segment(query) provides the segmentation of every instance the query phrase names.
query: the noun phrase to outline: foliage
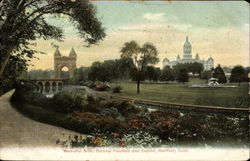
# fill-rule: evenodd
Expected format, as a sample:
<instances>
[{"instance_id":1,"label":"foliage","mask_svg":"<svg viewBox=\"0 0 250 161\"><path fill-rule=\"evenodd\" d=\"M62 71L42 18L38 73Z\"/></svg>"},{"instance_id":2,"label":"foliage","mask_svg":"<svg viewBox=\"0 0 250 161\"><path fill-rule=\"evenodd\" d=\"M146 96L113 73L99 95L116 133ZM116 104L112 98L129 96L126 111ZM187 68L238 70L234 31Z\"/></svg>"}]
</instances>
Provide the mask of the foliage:
<instances>
[{"instance_id":1,"label":"foliage","mask_svg":"<svg viewBox=\"0 0 250 161\"><path fill-rule=\"evenodd\" d=\"M174 81L175 79L175 77L174 70L169 67L171 66L164 66L164 67L161 72L160 79L162 81Z\"/></svg>"},{"instance_id":2,"label":"foliage","mask_svg":"<svg viewBox=\"0 0 250 161\"><path fill-rule=\"evenodd\" d=\"M19 54L15 54L17 55L11 55L7 64L6 67L5 71L4 71L2 76L0 79L0 84L1 88L0 91L0 95L14 88L16 83L17 79L19 79L22 74L27 71L27 63L26 65L27 60L26 60Z\"/></svg>"},{"instance_id":3,"label":"foliage","mask_svg":"<svg viewBox=\"0 0 250 161\"><path fill-rule=\"evenodd\" d=\"M97 82L96 84L96 88L94 88L98 91L104 91L110 89L109 84L106 82Z\"/></svg>"},{"instance_id":4,"label":"foliage","mask_svg":"<svg viewBox=\"0 0 250 161\"><path fill-rule=\"evenodd\" d=\"M118 110L117 108L111 107L110 108L106 108L102 109L102 112L101 110L100 114L105 116L109 116L113 118L117 119L121 121L124 121L124 118Z\"/></svg>"},{"instance_id":5,"label":"foliage","mask_svg":"<svg viewBox=\"0 0 250 161\"><path fill-rule=\"evenodd\" d=\"M83 107L86 103L87 96L86 95L84 92L77 91L67 92L63 92L65 91L61 92L60 92L54 95L52 99L53 105L57 110L64 112L69 112L78 111L82 109L82 105Z\"/></svg>"},{"instance_id":6,"label":"foliage","mask_svg":"<svg viewBox=\"0 0 250 161\"><path fill-rule=\"evenodd\" d=\"M146 69L146 74L145 72L146 78L147 80L152 81L153 80L154 81L158 81L161 74L161 72L160 68L157 68L153 66L147 66Z\"/></svg>"},{"instance_id":7,"label":"foliage","mask_svg":"<svg viewBox=\"0 0 250 161\"><path fill-rule=\"evenodd\" d=\"M106 131L113 132L120 132L124 130L125 128L124 124L117 120L109 116L103 116L98 114L87 112L74 112L68 116L69 121L70 121L74 122L74 126L84 132L96 132L96 130L100 130L102 132L108 132Z\"/></svg>"},{"instance_id":8,"label":"foliage","mask_svg":"<svg viewBox=\"0 0 250 161\"><path fill-rule=\"evenodd\" d=\"M178 73L179 70L184 68L186 69L188 73L192 73L193 75L198 74L200 75L201 73L204 69L204 67L202 63L199 63L196 62L192 63L179 63L173 66L173 68L176 74L177 73Z\"/></svg>"},{"instance_id":9,"label":"foliage","mask_svg":"<svg viewBox=\"0 0 250 161\"><path fill-rule=\"evenodd\" d=\"M242 82L247 81L248 77L247 74L248 74L244 68L245 67L243 67L239 65L237 66L236 66L232 69L230 79L229 77L230 82L238 82L240 86L241 81Z\"/></svg>"},{"instance_id":10,"label":"foliage","mask_svg":"<svg viewBox=\"0 0 250 161\"><path fill-rule=\"evenodd\" d=\"M96 86L94 82L92 81L82 81L80 85L86 86L90 88L95 88Z\"/></svg>"},{"instance_id":11,"label":"foliage","mask_svg":"<svg viewBox=\"0 0 250 161\"><path fill-rule=\"evenodd\" d=\"M122 89L121 86L115 86L117 87L113 87L112 90L113 93L120 93Z\"/></svg>"},{"instance_id":12,"label":"foliage","mask_svg":"<svg viewBox=\"0 0 250 161\"><path fill-rule=\"evenodd\" d=\"M38 69L40 70L30 70L28 73L29 78L31 79L46 78L51 78L53 75L54 71L52 70L44 70Z\"/></svg>"},{"instance_id":13,"label":"foliage","mask_svg":"<svg viewBox=\"0 0 250 161\"><path fill-rule=\"evenodd\" d=\"M219 64L213 71L213 77L218 79L218 83L226 83L227 81L227 79L223 70Z\"/></svg>"},{"instance_id":14,"label":"foliage","mask_svg":"<svg viewBox=\"0 0 250 161\"><path fill-rule=\"evenodd\" d=\"M200 79L208 80L211 76L211 71L209 70L205 70L207 71L203 71L200 76Z\"/></svg>"},{"instance_id":15,"label":"foliage","mask_svg":"<svg viewBox=\"0 0 250 161\"><path fill-rule=\"evenodd\" d=\"M88 45L94 44L103 39L105 36L104 30L96 16L96 10L92 4L89 1L75 0L76 1L68 0L53 1L49 0L27 0L15 1L3 0L0 4L0 21L1 19L0 28L2 33L0 37L2 41L1 42L1 67L0 76L2 76L3 71L8 61L10 56L16 53L20 53L18 57L26 56L32 59L34 54L38 52L29 47L36 44L31 41L41 38L46 40L53 39L61 41L63 37L63 32L61 28L51 25L47 20L49 15L60 17L64 15L69 19L78 31L79 36L83 38Z\"/></svg>"},{"instance_id":16,"label":"foliage","mask_svg":"<svg viewBox=\"0 0 250 161\"><path fill-rule=\"evenodd\" d=\"M178 72L177 70L177 76L176 80L180 82L184 83L189 81L189 76L187 70L185 68L181 68L181 70L180 68Z\"/></svg>"},{"instance_id":17,"label":"foliage","mask_svg":"<svg viewBox=\"0 0 250 161\"><path fill-rule=\"evenodd\" d=\"M45 107L49 105L49 103L50 103L48 98L40 93L37 92L38 86L32 82L25 81L15 82L15 92L11 98L11 101L17 102L30 104L32 105Z\"/></svg>"},{"instance_id":18,"label":"foliage","mask_svg":"<svg viewBox=\"0 0 250 161\"><path fill-rule=\"evenodd\" d=\"M62 141L58 141L58 144L73 147L96 146L147 147L160 146L164 142L173 142L171 143L187 142L191 141L197 143L208 143L212 141L221 143L229 139L236 139L243 143L248 139L248 114L234 114L201 112L172 110L166 109L151 111L151 112L144 107L134 105L132 103L116 101L103 101L92 99L86 99L82 92L77 91L77 93L67 92L69 94L74 96L71 101L67 100L59 105L61 106L73 101L76 105L81 105L81 108L67 114L63 114L59 112L54 112L51 105L51 108L35 110L36 107L23 106L19 108L19 109L30 117L43 122L47 122L86 134L92 135L93 136L84 138L79 136L77 137L73 136L66 140ZM19 98L20 105L28 103L39 106L43 106L43 98L30 91L35 88L26 87L26 92L12 97L12 101L17 101L13 98ZM63 101L67 94L62 92L63 96L57 101ZM41 102L33 102L34 98L38 98ZM83 103L79 101L84 99ZM72 106L71 104L66 107Z\"/></svg>"},{"instance_id":19,"label":"foliage","mask_svg":"<svg viewBox=\"0 0 250 161\"><path fill-rule=\"evenodd\" d=\"M139 131L133 134L125 134L123 138L124 141L126 146L131 147L157 147L161 146L161 140L158 136L154 136L147 132Z\"/></svg>"},{"instance_id":20,"label":"foliage","mask_svg":"<svg viewBox=\"0 0 250 161\"><path fill-rule=\"evenodd\" d=\"M75 68L73 79L72 77L69 81L70 84L75 84L82 85L82 82L85 82L88 78L89 68L85 67L81 67L76 69Z\"/></svg>"},{"instance_id":21,"label":"foliage","mask_svg":"<svg viewBox=\"0 0 250 161\"><path fill-rule=\"evenodd\" d=\"M155 64L160 60L157 58L158 52L156 48L153 44L149 43L145 43L142 47L139 46L136 41L131 41L125 43L120 51L121 53L121 58L126 58L130 59L130 64L128 67L130 70L130 76L132 79L137 81L137 93L141 92L140 91L140 81L144 79L145 77L146 67L151 64Z\"/></svg>"}]
</instances>

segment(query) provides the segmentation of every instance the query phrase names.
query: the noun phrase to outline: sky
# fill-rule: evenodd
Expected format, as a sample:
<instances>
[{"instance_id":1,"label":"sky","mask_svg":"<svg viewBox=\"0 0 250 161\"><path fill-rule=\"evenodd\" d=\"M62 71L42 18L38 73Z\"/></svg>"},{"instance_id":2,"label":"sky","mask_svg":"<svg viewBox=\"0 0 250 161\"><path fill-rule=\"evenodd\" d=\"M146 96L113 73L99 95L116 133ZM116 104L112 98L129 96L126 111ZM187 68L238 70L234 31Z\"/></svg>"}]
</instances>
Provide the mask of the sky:
<instances>
[{"instance_id":1,"label":"sky","mask_svg":"<svg viewBox=\"0 0 250 161\"><path fill-rule=\"evenodd\" d=\"M211 56L215 61L215 65L220 64L223 66L231 66L238 65L249 66L250 61L249 52L249 3L242 1L207 1L203 2L195 1L190 2L184 1L150 1L146 2L110 1L93 1L92 3L96 6L97 12L97 16L104 27L107 35L104 40L89 48L85 47L84 41L77 36L77 31L67 19L56 19L48 16L48 22L62 28L65 34L65 38L63 42L51 41L37 40L37 44L36 49L48 53L45 55L37 54L38 59L32 59L30 69L53 69L53 54L55 50L51 43L57 44L62 55L68 55L73 46L77 54L77 67L84 66L89 66L95 61L102 61L110 59L119 59L121 54L120 50L124 43L133 40L137 41L141 45L147 42L153 43L159 51L160 62L155 66L162 67L162 60L166 57L171 60L175 60L178 53L182 58L183 52L183 45L187 35L192 45L192 53L194 58L197 52L201 59L207 59Z\"/></svg>"}]
</instances>

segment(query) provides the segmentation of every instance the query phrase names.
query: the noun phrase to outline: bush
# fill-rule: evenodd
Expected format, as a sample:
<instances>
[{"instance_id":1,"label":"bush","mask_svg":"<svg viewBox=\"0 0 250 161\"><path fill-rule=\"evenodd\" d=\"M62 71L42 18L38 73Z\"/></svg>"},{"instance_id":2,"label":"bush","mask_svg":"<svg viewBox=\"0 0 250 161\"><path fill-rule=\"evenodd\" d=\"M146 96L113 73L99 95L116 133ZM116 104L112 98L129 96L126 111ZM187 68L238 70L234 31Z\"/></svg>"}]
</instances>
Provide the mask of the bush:
<instances>
[{"instance_id":1,"label":"bush","mask_svg":"<svg viewBox=\"0 0 250 161\"><path fill-rule=\"evenodd\" d=\"M79 85L83 86L87 86L85 81L81 81L80 80Z\"/></svg>"},{"instance_id":2,"label":"bush","mask_svg":"<svg viewBox=\"0 0 250 161\"><path fill-rule=\"evenodd\" d=\"M0 81L0 88L1 86L0 91L0 95L1 95L10 90L14 88L14 81L11 79L5 78L1 78Z\"/></svg>"},{"instance_id":3,"label":"bush","mask_svg":"<svg viewBox=\"0 0 250 161\"><path fill-rule=\"evenodd\" d=\"M30 92L24 93L20 91L15 92L12 96L11 99L12 102L18 102L22 103L29 104L37 106L47 107L49 104L49 98L48 98L40 93L36 92Z\"/></svg>"},{"instance_id":4,"label":"bush","mask_svg":"<svg viewBox=\"0 0 250 161\"><path fill-rule=\"evenodd\" d=\"M62 112L66 112L81 111L83 107L87 104L87 100L86 102L87 97L85 93L83 92L77 91L73 91L71 92L62 92L55 94L53 98L52 99L53 106L57 108L58 110Z\"/></svg>"},{"instance_id":5,"label":"bush","mask_svg":"<svg viewBox=\"0 0 250 161\"><path fill-rule=\"evenodd\" d=\"M154 147L159 146L161 145L161 141L158 136L154 136L147 132L139 131L139 132L132 134L125 134L123 138L124 142L125 142L125 146L136 147Z\"/></svg>"},{"instance_id":6,"label":"bush","mask_svg":"<svg viewBox=\"0 0 250 161\"><path fill-rule=\"evenodd\" d=\"M94 82L90 81L87 81L83 84L86 86L90 88L95 88L96 86Z\"/></svg>"},{"instance_id":7,"label":"bush","mask_svg":"<svg viewBox=\"0 0 250 161\"><path fill-rule=\"evenodd\" d=\"M122 89L120 86L115 86L117 87L112 88L112 92L115 93L120 93Z\"/></svg>"},{"instance_id":8,"label":"bush","mask_svg":"<svg viewBox=\"0 0 250 161\"><path fill-rule=\"evenodd\" d=\"M180 116L180 112L176 111L170 111L156 110L158 111L154 111L150 113L150 116L151 120L160 120L165 119L170 117L179 118Z\"/></svg>"},{"instance_id":9,"label":"bush","mask_svg":"<svg viewBox=\"0 0 250 161\"><path fill-rule=\"evenodd\" d=\"M40 106L44 107L48 106L50 102L48 101L51 100L42 94L35 91L37 91L37 85L32 82L28 82L22 81L21 82L17 82L15 86L16 88L15 92L12 96L10 101L23 103L34 105L36 106Z\"/></svg>"},{"instance_id":10,"label":"bush","mask_svg":"<svg viewBox=\"0 0 250 161\"><path fill-rule=\"evenodd\" d=\"M120 132L124 130L125 130L125 125L123 124L119 121L113 118L108 116L104 116L88 112L75 112L69 115L69 120L77 122L74 124L78 127L75 127L82 130L82 132L93 132L97 130L99 130L104 133L108 131L111 132Z\"/></svg>"},{"instance_id":11,"label":"bush","mask_svg":"<svg viewBox=\"0 0 250 161\"><path fill-rule=\"evenodd\" d=\"M15 85L16 92L17 91L21 91L25 93L32 91L33 91L33 92L38 90L39 88L39 86L32 82L28 81L17 81Z\"/></svg>"},{"instance_id":12,"label":"bush","mask_svg":"<svg viewBox=\"0 0 250 161\"><path fill-rule=\"evenodd\" d=\"M100 113L100 114L105 116L109 116L116 119L123 121L124 121L124 117L119 112L116 108L112 107L108 108L104 108Z\"/></svg>"},{"instance_id":13,"label":"bush","mask_svg":"<svg viewBox=\"0 0 250 161\"><path fill-rule=\"evenodd\" d=\"M96 90L99 91L105 91L109 89L110 88L108 84L108 83L101 82L97 82L96 85Z\"/></svg>"}]
</instances>

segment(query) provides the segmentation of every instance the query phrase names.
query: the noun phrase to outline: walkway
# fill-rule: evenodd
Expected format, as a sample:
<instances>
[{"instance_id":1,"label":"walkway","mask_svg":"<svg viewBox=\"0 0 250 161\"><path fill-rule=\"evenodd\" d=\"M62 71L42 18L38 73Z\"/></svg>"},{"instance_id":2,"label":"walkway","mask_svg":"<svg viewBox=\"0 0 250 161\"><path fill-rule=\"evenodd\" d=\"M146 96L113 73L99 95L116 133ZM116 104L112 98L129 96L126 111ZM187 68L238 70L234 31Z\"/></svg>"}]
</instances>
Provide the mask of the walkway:
<instances>
[{"instance_id":1,"label":"walkway","mask_svg":"<svg viewBox=\"0 0 250 161\"><path fill-rule=\"evenodd\" d=\"M56 143L57 139L62 138L64 133L66 137L67 136L73 134L78 134L78 133L58 127L38 122L30 119L24 116L15 110L10 103L9 100L14 91L13 90L1 96L0 117L0 149L8 147L20 148L27 147L57 147Z\"/></svg>"}]
</instances>

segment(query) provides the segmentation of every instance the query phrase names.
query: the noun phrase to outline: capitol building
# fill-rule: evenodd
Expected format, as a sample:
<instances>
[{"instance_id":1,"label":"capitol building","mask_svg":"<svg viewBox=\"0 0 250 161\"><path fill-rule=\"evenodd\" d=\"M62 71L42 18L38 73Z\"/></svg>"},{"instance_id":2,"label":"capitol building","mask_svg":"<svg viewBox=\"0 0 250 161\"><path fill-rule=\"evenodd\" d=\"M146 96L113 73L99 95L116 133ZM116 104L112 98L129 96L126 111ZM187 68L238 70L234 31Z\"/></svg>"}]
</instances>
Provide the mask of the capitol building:
<instances>
[{"instance_id":1,"label":"capitol building","mask_svg":"<svg viewBox=\"0 0 250 161\"><path fill-rule=\"evenodd\" d=\"M214 67L214 59L211 57L210 56L207 60L201 59L200 58L198 52L195 57L194 59L192 56L192 46L190 42L189 41L188 37L186 37L186 40L183 46L183 56L182 58L178 55L176 59L176 60L171 61L167 58L163 59L162 63L163 67L167 65L169 65L171 67L179 63L192 63L196 62L198 63L202 63L204 67L204 70L209 70Z\"/></svg>"}]
</instances>

